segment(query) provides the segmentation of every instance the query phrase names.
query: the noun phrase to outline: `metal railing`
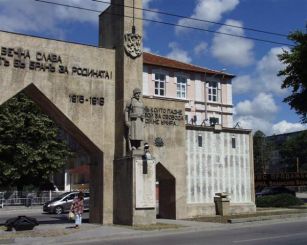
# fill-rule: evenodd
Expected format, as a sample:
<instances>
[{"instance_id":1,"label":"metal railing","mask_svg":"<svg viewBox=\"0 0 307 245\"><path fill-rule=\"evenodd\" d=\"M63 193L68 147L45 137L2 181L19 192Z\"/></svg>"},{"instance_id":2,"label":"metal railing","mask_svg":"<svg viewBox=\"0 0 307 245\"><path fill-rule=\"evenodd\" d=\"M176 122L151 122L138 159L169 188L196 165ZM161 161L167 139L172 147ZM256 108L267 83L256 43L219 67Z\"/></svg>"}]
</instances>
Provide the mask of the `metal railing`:
<instances>
[{"instance_id":1,"label":"metal railing","mask_svg":"<svg viewBox=\"0 0 307 245\"><path fill-rule=\"evenodd\" d=\"M53 191L33 192L22 192L15 191L11 192L0 192L0 208L2 208L5 206L25 206L38 205L42 205L46 202L49 201L63 193L65 193L65 191Z\"/></svg>"}]
</instances>

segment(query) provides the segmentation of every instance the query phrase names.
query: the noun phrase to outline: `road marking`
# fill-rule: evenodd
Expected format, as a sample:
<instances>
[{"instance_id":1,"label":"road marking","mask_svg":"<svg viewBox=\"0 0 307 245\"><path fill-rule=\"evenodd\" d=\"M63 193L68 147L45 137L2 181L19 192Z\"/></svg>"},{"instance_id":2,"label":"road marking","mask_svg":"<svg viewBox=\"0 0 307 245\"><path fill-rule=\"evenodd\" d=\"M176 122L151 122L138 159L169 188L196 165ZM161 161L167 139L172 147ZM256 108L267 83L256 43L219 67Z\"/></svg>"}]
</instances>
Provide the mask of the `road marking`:
<instances>
[{"instance_id":1,"label":"road marking","mask_svg":"<svg viewBox=\"0 0 307 245\"><path fill-rule=\"evenodd\" d=\"M257 241L265 240L280 239L282 238L295 236L300 235L306 235L306 232L302 232L300 233L294 233L286 235L275 236L267 237L260 238L248 239L244 240L232 241L234 243L243 243Z\"/></svg>"}]
</instances>

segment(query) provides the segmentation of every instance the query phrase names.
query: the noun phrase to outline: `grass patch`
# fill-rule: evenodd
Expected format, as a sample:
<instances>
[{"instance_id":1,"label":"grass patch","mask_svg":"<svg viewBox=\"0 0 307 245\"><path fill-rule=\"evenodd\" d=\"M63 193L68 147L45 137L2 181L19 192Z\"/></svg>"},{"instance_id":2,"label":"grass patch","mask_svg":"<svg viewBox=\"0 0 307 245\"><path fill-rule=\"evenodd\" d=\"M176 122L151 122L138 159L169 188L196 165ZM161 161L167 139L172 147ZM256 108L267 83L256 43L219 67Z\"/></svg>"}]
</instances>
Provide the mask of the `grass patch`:
<instances>
[{"instance_id":1,"label":"grass patch","mask_svg":"<svg viewBox=\"0 0 307 245\"><path fill-rule=\"evenodd\" d=\"M0 231L5 231L6 229L6 227L4 226L0 226Z\"/></svg>"},{"instance_id":2,"label":"grass patch","mask_svg":"<svg viewBox=\"0 0 307 245\"><path fill-rule=\"evenodd\" d=\"M27 231L6 231L6 228L5 226L4 229L5 231L1 231L1 237L0 241L4 239L10 239L19 238L24 237L22 238L39 237L54 237L67 235L73 233L78 231L76 230L71 230L70 232L66 230L62 229L56 229L40 230L36 229Z\"/></svg>"},{"instance_id":3,"label":"grass patch","mask_svg":"<svg viewBox=\"0 0 307 245\"><path fill-rule=\"evenodd\" d=\"M259 197L256 198L256 206L259 207L289 207L293 206L304 205L304 202L298 198L293 196L289 194L282 194L278 195L271 195L267 196Z\"/></svg>"},{"instance_id":4,"label":"grass patch","mask_svg":"<svg viewBox=\"0 0 307 245\"><path fill-rule=\"evenodd\" d=\"M159 223L155 223L157 224L143 225L137 225L133 226L133 229L137 230L141 230L148 231L155 230L172 229L177 229L183 227L182 225L171 224Z\"/></svg>"}]
</instances>

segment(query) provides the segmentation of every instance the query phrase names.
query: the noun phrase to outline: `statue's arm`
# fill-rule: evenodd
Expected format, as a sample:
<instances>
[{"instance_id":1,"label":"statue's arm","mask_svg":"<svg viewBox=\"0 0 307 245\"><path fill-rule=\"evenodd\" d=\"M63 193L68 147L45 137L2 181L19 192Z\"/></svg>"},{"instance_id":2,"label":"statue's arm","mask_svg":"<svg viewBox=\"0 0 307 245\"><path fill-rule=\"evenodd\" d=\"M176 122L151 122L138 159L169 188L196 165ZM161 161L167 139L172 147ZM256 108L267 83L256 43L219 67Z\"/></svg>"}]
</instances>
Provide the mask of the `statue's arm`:
<instances>
[{"instance_id":1,"label":"statue's arm","mask_svg":"<svg viewBox=\"0 0 307 245\"><path fill-rule=\"evenodd\" d=\"M132 126L131 125L129 118L129 114L131 106L131 102L129 102L126 104L125 113L125 125L128 127Z\"/></svg>"}]
</instances>

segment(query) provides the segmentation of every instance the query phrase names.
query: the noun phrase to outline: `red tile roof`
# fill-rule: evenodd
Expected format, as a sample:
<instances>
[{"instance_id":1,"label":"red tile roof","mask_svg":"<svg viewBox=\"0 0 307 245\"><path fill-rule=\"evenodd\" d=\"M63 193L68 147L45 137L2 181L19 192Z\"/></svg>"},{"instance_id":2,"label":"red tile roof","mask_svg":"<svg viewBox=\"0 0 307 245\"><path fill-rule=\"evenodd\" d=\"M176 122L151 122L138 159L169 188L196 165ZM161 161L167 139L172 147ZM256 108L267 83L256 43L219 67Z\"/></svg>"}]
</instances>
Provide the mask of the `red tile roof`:
<instances>
[{"instance_id":1,"label":"red tile roof","mask_svg":"<svg viewBox=\"0 0 307 245\"><path fill-rule=\"evenodd\" d=\"M224 72L212 70L198 66L178 61L164 57L149 53L145 52L143 54L143 63L149 65L154 65L164 67L171 68L179 70L196 72L210 74L212 75L217 74L225 75L231 78L235 77L234 75L225 73Z\"/></svg>"}]
</instances>

